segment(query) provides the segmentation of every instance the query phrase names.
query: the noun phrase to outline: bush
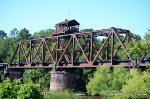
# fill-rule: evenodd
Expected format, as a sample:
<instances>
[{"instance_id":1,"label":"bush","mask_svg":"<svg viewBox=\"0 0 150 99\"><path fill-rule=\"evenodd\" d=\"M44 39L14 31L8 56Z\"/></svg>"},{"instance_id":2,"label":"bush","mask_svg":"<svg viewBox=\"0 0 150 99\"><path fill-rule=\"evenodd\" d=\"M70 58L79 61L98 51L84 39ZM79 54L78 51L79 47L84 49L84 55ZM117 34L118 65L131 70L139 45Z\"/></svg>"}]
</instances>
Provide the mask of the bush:
<instances>
[{"instance_id":1,"label":"bush","mask_svg":"<svg viewBox=\"0 0 150 99\"><path fill-rule=\"evenodd\" d=\"M50 79L50 75L49 71L51 70L48 69L28 69L27 71L26 69L23 75L23 82L25 83L32 82L36 84L39 84L41 89L43 90L46 89L46 90L49 89Z\"/></svg>"},{"instance_id":2,"label":"bush","mask_svg":"<svg viewBox=\"0 0 150 99\"><path fill-rule=\"evenodd\" d=\"M101 95L105 95L103 94L107 93L108 89L109 88L111 84L110 80L112 79L111 74L111 73L110 69L104 66L97 68L97 70L94 74L94 77L90 79L90 80L86 87L87 88L87 92L92 95L98 95L96 94Z\"/></svg>"},{"instance_id":3,"label":"bush","mask_svg":"<svg viewBox=\"0 0 150 99\"><path fill-rule=\"evenodd\" d=\"M18 96L17 92L20 88L20 84L21 84L20 80L14 80L12 83L10 79L8 79L4 80L1 84L0 82L0 99L5 98L17 98L17 94Z\"/></svg>"},{"instance_id":4,"label":"bush","mask_svg":"<svg viewBox=\"0 0 150 99\"><path fill-rule=\"evenodd\" d=\"M87 92L92 95L99 95L106 96L112 94L117 94L121 93L122 85L124 85L126 82L128 78L129 77L128 72L126 69L122 68L114 68L114 70L113 71L109 70L111 69L105 66L101 66L103 67L98 67L96 72L94 73L94 77L89 80L91 81L87 84L86 89L87 87Z\"/></svg>"},{"instance_id":5,"label":"bush","mask_svg":"<svg viewBox=\"0 0 150 99\"><path fill-rule=\"evenodd\" d=\"M94 77L89 80L91 81L87 84L86 89L87 87L87 92L92 95L98 95L107 96L115 98L149 98L150 96L150 75L149 68L147 71L141 72L136 69L134 69L129 73L126 69L122 68L114 68L112 72L108 67L101 66L103 67L100 67L96 69L98 70L94 73Z\"/></svg>"},{"instance_id":6,"label":"bush","mask_svg":"<svg viewBox=\"0 0 150 99\"><path fill-rule=\"evenodd\" d=\"M142 72L142 73L136 70L134 70L130 73L131 77L127 82L126 85L123 86L122 92L124 93L125 97L130 98L146 98L150 96L150 72L145 72L147 71Z\"/></svg>"},{"instance_id":7,"label":"bush","mask_svg":"<svg viewBox=\"0 0 150 99\"><path fill-rule=\"evenodd\" d=\"M117 94L121 93L122 86L126 84L126 82L129 78L129 71L128 73L127 69L121 67L118 67L114 68L114 69L112 73L111 89L110 90L111 93L116 94L117 92Z\"/></svg>"},{"instance_id":8,"label":"bush","mask_svg":"<svg viewBox=\"0 0 150 99\"><path fill-rule=\"evenodd\" d=\"M1 84L0 82L0 99L5 99L3 98L12 99L42 99L42 95L41 95L39 90L39 86L30 82L28 82L30 83L22 84L20 80L21 79L12 81L9 79L4 80Z\"/></svg>"},{"instance_id":9,"label":"bush","mask_svg":"<svg viewBox=\"0 0 150 99\"><path fill-rule=\"evenodd\" d=\"M39 86L35 84L31 83L26 83L28 84L22 84L19 91L18 90L18 94L17 98L20 99L42 99L43 98L39 90Z\"/></svg>"}]
</instances>

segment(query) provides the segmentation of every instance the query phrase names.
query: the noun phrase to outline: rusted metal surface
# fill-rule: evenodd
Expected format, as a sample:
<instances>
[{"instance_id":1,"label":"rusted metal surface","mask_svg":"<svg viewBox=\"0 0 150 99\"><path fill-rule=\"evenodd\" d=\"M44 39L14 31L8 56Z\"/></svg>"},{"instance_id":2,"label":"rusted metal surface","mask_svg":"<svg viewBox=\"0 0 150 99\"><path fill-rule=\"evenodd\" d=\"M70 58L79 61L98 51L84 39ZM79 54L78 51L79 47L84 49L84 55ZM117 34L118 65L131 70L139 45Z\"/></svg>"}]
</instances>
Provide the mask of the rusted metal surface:
<instances>
[{"instance_id":1,"label":"rusted metal surface","mask_svg":"<svg viewBox=\"0 0 150 99\"><path fill-rule=\"evenodd\" d=\"M55 36L58 35L62 35L66 33L70 33L79 32L79 26L80 24L75 20L65 20L65 21L58 23L57 23L55 27L56 27L56 31L52 34Z\"/></svg>"},{"instance_id":2,"label":"rusted metal surface","mask_svg":"<svg viewBox=\"0 0 150 99\"><path fill-rule=\"evenodd\" d=\"M12 58L9 68L79 68L92 67L96 67L101 65L106 64L109 66L113 66L118 65L124 63L124 66L135 66L135 62L134 62L128 52L125 42L130 42L134 41L131 34L129 30L117 28L112 27L112 28L107 29L97 30L93 32L78 32L74 31L69 33L70 32L64 32L63 35L55 35L51 37L42 38L31 40L20 41ZM74 21L67 21L56 24L56 26L67 26L68 29L72 26L80 25L77 21L73 20ZM117 55L120 50L124 51L125 55L126 55L126 59L119 59L118 60ZM100 41L104 41L101 45L99 40L101 37L105 37ZM117 42L118 46L116 47L114 46ZM59 34L60 32L56 29L57 33ZM142 61L143 57L142 59L139 61Z\"/></svg>"}]
</instances>

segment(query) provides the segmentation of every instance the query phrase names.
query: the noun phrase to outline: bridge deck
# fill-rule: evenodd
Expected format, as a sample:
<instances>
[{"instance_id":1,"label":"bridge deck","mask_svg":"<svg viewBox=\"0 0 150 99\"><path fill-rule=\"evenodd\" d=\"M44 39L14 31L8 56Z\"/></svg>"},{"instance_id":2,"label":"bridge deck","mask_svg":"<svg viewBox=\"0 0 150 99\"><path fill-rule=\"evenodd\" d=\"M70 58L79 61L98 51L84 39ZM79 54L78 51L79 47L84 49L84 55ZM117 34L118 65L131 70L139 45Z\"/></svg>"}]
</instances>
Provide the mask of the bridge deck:
<instances>
[{"instance_id":1,"label":"bridge deck","mask_svg":"<svg viewBox=\"0 0 150 99\"><path fill-rule=\"evenodd\" d=\"M48 68L46 69L51 68L55 68L51 66L16 66L14 67L10 66L7 68L12 69L42 69L46 68L44 69ZM82 65L83 66L80 65L78 66L56 66L56 68L96 68L101 66L103 65L96 66L92 65L94 66L90 66ZM108 67L119 67L132 68L136 66L124 65L126 66L118 65L105 65ZM148 65L140 65L142 66L137 66L140 67L145 67Z\"/></svg>"}]
</instances>

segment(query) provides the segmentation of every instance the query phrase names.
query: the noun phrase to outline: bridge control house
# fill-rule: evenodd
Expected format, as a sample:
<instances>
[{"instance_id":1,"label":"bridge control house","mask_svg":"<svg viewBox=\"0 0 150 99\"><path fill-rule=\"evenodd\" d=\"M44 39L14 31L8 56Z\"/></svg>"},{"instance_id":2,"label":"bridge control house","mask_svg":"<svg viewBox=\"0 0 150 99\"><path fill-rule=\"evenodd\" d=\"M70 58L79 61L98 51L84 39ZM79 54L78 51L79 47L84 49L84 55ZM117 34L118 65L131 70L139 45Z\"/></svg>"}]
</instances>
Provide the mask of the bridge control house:
<instances>
[{"instance_id":1,"label":"bridge control house","mask_svg":"<svg viewBox=\"0 0 150 99\"><path fill-rule=\"evenodd\" d=\"M56 27L56 31L52 34L55 36L56 35L62 35L67 33L68 34L76 32L78 33L79 31L79 26L80 24L75 20L68 20L66 19L65 21L58 23L57 23L55 27Z\"/></svg>"}]
</instances>

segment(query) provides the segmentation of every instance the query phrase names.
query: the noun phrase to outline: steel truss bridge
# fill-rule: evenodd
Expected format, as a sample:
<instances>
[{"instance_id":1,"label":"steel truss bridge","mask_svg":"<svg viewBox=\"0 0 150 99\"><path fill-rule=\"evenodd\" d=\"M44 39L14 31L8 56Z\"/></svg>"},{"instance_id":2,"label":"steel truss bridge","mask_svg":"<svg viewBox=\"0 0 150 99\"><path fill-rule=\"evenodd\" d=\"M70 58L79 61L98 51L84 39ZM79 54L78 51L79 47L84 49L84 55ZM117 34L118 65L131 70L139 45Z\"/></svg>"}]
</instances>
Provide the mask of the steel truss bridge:
<instances>
[{"instance_id":1,"label":"steel truss bridge","mask_svg":"<svg viewBox=\"0 0 150 99\"><path fill-rule=\"evenodd\" d=\"M82 32L69 34L58 35L50 37L36 39L30 40L26 40L18 42L17 47L12 58L8 67L8 68L13 69L22 68L74 68L97 67L105 64L109 66L113 66L113 67L117 65L128 66L141 66L143 65L142 61L143 61L145 55L141 56L141 59L137 61L133 60L130 55L129 56L128 50L126 45L130 42L134 42L134 39L133 39L130 31L125 29L116 28L112 27L113 28L99 30L92 32ZM119 51L125 52L122 54L127 56L125 59L119 58L118 55Z\"/></svg>"}]
</instances>

